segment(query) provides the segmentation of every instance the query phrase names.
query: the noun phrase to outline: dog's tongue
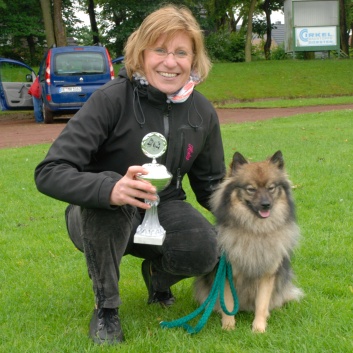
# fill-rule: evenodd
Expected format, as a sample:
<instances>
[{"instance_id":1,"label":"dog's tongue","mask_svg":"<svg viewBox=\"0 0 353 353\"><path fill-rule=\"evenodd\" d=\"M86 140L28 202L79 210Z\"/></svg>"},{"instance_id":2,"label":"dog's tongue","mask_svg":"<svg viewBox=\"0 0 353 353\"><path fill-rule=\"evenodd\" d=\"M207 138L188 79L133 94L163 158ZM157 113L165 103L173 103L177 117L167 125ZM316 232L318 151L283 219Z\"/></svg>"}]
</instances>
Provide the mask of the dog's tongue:
<instances>
[{"instance_id":1,"label":"dog's tongue","mask_svg":"<svg viewBox=\"0 0 353 353\"><path fill-rule=\"evenodd\" d=\"M260 210L259 213L262 218L268 218L270 215L270 211L268 210L262 211L264 210Z\"/></svg>"}]
</instances>

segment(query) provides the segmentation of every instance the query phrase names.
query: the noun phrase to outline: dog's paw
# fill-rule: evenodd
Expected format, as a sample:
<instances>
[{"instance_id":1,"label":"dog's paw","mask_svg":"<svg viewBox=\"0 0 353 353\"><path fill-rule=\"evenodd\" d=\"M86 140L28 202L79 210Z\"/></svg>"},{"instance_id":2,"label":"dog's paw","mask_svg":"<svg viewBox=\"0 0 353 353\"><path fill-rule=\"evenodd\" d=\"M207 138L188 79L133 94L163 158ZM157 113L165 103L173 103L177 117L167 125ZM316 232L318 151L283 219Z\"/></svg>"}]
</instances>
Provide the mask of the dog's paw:
<instances>
[{"instance_id":1,"label":"dog's paw","mask_svg":"<svg viewBox=\"0 0 353 353\"><path fill-rule=\"evenodd\" d=\"M226 316L222 317L222 329L227 331L234 330L235 328L235 318L232 316Z\"/></svg>"},{"instance_id":2,"label":"dog's paw","mask_svg":"<svg viewBox=\"0 0 353 353\"><path fill-rule=\"evenodd\" d=\"M264 333L266 330L267 322L266 324L266 319L255 319L252 324L252 331L256 333Z\"/></svg>"}]
</instances>

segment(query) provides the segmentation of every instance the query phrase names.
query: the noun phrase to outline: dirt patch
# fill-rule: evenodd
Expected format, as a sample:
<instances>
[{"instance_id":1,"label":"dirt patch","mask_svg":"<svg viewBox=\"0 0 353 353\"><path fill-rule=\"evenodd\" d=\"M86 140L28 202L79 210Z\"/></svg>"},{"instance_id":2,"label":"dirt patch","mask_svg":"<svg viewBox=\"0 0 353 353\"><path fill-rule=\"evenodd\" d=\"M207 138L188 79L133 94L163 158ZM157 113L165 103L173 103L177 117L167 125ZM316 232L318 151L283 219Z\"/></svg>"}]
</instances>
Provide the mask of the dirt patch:
<instances>
[{"instance_id":1,"label":"dirt patch","mask_svg":"<svg viewBox=\"0 0 353 353\"><path fill-rule=\"evenodd\" d=\"M35 123L33 113L31 112L15 112L17 113L0 114L0 148L18 147L43 143L52 143L57 137L63 129L68 121L68 117L62 118L55 120L53 124L39 124ZM261 109L246 108L240 109L216 109L221 123L238 123L263 120L279 117L285 117L300 114L346 109L353 109L353 104L348 105L320 106L289 108L271 108Z\"/></svg>"}]
</instances>

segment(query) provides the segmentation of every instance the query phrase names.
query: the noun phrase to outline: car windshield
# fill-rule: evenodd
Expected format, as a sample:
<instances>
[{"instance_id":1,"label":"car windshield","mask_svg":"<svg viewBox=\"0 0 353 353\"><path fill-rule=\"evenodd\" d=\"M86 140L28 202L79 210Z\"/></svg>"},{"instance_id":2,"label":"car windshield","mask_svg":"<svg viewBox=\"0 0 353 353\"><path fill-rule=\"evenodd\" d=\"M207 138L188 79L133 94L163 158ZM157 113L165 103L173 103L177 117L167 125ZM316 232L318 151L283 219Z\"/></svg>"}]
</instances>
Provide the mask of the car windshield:
<instances>
[{"instance_id":1,"label":"car windshield","mask_svg":"<svg viewBox=\"0 0 353 353\"><path fill-rule=\"evenodd\" d=\"M102 54L97 52L76 52L72 53L65 53L57 54L55 57L54 73L57 75L69 75L92 74L103 74L105 71L105 65L104 58Z\"/></svg>"}]
</instances>

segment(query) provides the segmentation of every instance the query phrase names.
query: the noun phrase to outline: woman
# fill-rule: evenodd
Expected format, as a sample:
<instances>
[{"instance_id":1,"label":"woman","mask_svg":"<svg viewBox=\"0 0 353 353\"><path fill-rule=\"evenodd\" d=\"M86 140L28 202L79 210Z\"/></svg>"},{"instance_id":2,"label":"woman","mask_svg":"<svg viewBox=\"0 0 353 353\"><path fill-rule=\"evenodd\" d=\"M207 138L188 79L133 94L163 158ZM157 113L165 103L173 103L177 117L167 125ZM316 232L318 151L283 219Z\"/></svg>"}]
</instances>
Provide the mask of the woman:
<instances>
[{"instance_id":1,"label":"woman","mask_svg":"<svg viewBox=\"0 0 353 353\"><path fill-rule=\"evenodd\" d=\"M186 196L182 187L182 179L186 173L199 204L209 209L208 200L215 187L224 177L224 158L218 118L211 104L199 93L192 89L196 84L207 77L210 67L210 63L204 49L202 32L190 11L184 7L166 6L149 15L128 40L125 50L125 68L121 69L117 78L96 91L70 121L50 149L45 159L36 167L35 178L38 189L45 194L71 204L66 211L66 220L69 234L76 247L84 252L90 277L92 281L96 304L90 325L90 336L97 343L107 342L115 344L124 340L117 308L122 304L119 294L119 267L122 256L129 254L142 258L142 274L148 290L148 303L158 303L165 307L172 305L175 299L170 287L182 279L207 273L213 269L218 260L215 229L192 205L185 202ZM172 175L171 184L159 194L160 200L158 211L159 221L167 233L163 245L135 244L133 240L138 225L142 222L144 211L150 207L144 200L156 201L155 188L148 182L139 180L136 175L149 173L142 165L151 161L141 151L141 142L144 136L151 132L158 132L165 136L168 143L167 152L157 161L165 166Z\"/></svg>"}]
</instances>

